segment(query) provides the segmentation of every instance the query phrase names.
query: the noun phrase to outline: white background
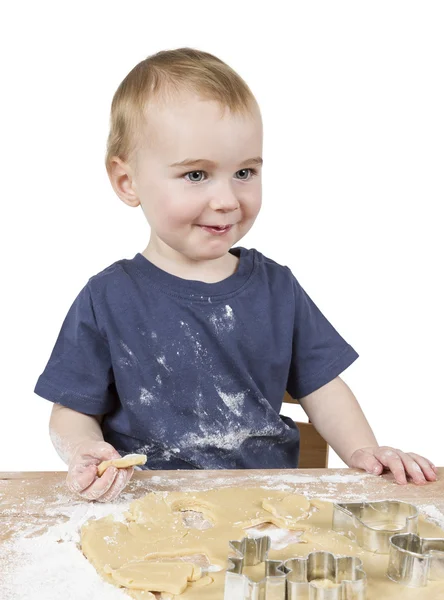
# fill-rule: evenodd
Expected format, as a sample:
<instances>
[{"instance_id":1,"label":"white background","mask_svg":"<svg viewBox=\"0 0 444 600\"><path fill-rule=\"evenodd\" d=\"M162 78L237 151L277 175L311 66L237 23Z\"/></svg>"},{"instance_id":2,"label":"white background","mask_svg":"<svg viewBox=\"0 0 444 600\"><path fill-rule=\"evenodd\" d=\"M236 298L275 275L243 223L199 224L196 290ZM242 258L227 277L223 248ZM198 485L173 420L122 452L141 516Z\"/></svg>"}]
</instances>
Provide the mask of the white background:
<instances>
[{"instance_id":1,"label":"white background","mask_svg":"<svg viewBox=\"0 0 444 600\"><path fill-rule=\"evenodd\" d=\"M131 258L146 247L150 231L140 208L130 210L113 192L103 165L110 106L116 87L135 64L159 50L188 46L214 53L240 73L259 100L264 123L263 209L254 227L239 245L255 248L291 269L320 309L361 356L342 376L360 401L380 443L423 454L439 465L444 466L443 423L443 227L442 223L444 136L444 7L439 1L311 1L301 2L79 2L16 2L1 10L1 129L2 385L0 427L0 471L65 469L48 439L48 421L52 404L33 393L34 386L48 359L66 313L88 278L120 258ZM331 454L330 467L343 466L338 456Z\"/></svg>"}]
</instances>

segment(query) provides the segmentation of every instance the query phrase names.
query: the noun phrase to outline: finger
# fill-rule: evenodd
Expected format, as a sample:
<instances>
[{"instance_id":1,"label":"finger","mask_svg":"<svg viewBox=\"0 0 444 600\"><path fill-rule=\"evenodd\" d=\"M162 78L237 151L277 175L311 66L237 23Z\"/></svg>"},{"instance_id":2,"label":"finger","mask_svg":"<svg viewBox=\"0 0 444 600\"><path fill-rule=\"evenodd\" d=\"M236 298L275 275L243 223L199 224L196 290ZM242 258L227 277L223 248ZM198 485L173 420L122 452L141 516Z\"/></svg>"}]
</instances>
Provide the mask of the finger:
<instances>
[{"instance_id":1,"label":"finger","mask_svg":"<svg viewBox=\"0 0 444 600\"><path fill-rule=\"evenodd\" d=\"M78 463L68 470L68 474L66 480L66 484L71 491L75 493L79 493L90 486L94 482L97 471L95 465L86 465L82 463Z\"/></svg>"},{"instance_id":2,"label":"finger","mask_svg":"<svg viewBox=\"0 0 444 600\"><path fill-rule=\"evenodd\" d=\"M374 474L381 474L383 470L383 466L377 458L372 454L364 450L360 450L355 453L351 466L358 468L364 469L366 472Z\"/></svg>"},{"instance_id":3,"label":"finger","mask_svg":"<svg viewBox=\"0 0 444 600\"><path fill-rule=\"evenodd\" d=\"M118 481L117 478L113 485L107 493L103 497L99 498L99 502L108 502L113 500L119 496L121 492L125 489L134 472L134 467L129 467L124 469L120 469L121 473L121 480Z\"/></svg>"},{"instance_id":4,"label":"finger","mask_svg":"<svg viewBox=\"0 0 444 600\"><path fill-rule=\"evenodd\" d=\"M122 491L125 487L127 482L127 474L126 469L118 469L119 472L112 485L107 492L99 497L98 500L100 502L109 502L117 498Z\"/></svg>"},{"instance_id":5,"label":"finger","mask_svg":"<svg viewBox=\"0 0 444 600\"><path fill-rule=\"evenodd\" d=\"M125 475L125 477L122 487L123 488L119 491L123 491L126 487L134 472L134 468L132 467L128 467L121 470L124 471Z\"/></svg>"},{"instance_id":6,"label":"finger","mask_svg":"<svg viewBox=\"0 0 444 600\"><path fill-rule=\"evenodd\" d=\"M121 458L121 455L110 445L104 442L103 444L97 445L85 452L80 455L83 462L97 465L106 460L112 460Z\"/></svg>"},{"instance_id":7,"label":"finger","mask_svg":"<svg viewBox=\"0 0 444 600\"><path fill-rule=\"evenodd\" d=\"M134 467L133 467L126 469L127 471L127 484L128 484L132 477L134 473Z\"/></svg>"},{"instance_id":8,"label":"finger","mask_svg":"<svg viewBox=\"0 0 444 600\"><path fill-rule=\"evenodd\" d=\"M89 500L97 500L110 489L118 475L118 469L112 466L107 468L101 477L97 477L93 483L86 489L81 493L82 497L83 497ZM96 475L97 473L97 467L96 469Z\"/></svg>"},{"instance_id":9,"label":"finger","mask_svg":"<svg viewBox=\"0 0 444 600\"><path fill-rule=\"evenodd\" d=\"M420 485L426 483L424 476L421 469L414 459L407 454L399 450L397 452L403 464L406 476L410 478L413 483Z\"/></svg>"},{"instance_id":10,"label":"finger","mask_svg":"<svg viewBox=\"0 0 444 600\"><path fill-rule=\"evenodd\" d=\"M426 480L431 481L436 481L437 479L436 471L437 471L436 467L427 459L415 453L408 452L410 453L405 453L409 456L419 465L420 469Z\"/></svg>"},{"instance_id":11,"label":"finger","mask_svg":"<svg viewBox=\"0 0 444 600\"><path fill-rule=\"evenodd\" d=\"M378 449L375 453L379 461L388 469L392 472L396 482L399 484L403 485L407 484L407 481L404 464L399 455L397 451L391 448L385 448L383 447Z\"/></svg>"},{"instance_id":12,"label":"finger","mask_svg":"<svg viewBox=\"0 0 444 600\"><path fill-rule=\"evenodd\" d=\"M375 475L379 475L383 472L384 468L383 464L374 456L370 455L369 456L365 458L365 467L364 467L367 472Z\"/></svg>"}]
</instances>

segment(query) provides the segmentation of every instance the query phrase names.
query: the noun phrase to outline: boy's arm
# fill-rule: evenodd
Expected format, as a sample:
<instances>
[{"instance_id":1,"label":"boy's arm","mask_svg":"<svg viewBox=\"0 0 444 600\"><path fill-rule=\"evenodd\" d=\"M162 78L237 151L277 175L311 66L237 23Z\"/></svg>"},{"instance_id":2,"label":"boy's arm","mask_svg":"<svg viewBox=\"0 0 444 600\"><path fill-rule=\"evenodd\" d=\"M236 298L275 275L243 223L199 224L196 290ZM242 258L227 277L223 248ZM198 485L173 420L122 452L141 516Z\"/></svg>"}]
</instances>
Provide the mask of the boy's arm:
<instances>
[{"instance_id":1,"label":"boy's arm","mask_svg":"<svg viewBox=\"0 0 444 600\"><path fill-rule=\"evenodd\" d=\"M90 441L102 441L104 440L100 424L104 416L92 416L81 413L64 406L58 404L54 404L51 414L49 426L50 438L57 452L62 460L69 465L76 449L80 444Z\"/></svg>"},{"instance_id":2,"label":"boy's arm","mask_svg":"<svg viewBox=\"0 0 444 600\"><path fill-rule=\"evenodd\" d=\"M348 386L339 376L305 397L297 399L318 432L349 467L360 468L374 474L379 474L386 468L392 471L396 481L402 484L407 483L406 474L410 475L415 483L420 484L436 480L436 468L425 458L413 453L405 453L390 447L379 446L372 430L356 398Z\"/></svg>"},{"instance_id":3,"label":"boy's arm","mask_svg":"<svg viewBox=\"0 0 444 600\"><path fill-rule=\"evenodd\" d=\"M107 502L116 498L125 487L134 472L133 468L118 469L113 466L108 467L99 478L97 467L102 461L120 458L120 455L112 445L104 441L100 424L103 417L83 414L62 405L54 404L51 415L49 429L52 442L59 455L68 466L68 471L66 483L70 490L86 499Z\"/></svg>"}]
</instances>

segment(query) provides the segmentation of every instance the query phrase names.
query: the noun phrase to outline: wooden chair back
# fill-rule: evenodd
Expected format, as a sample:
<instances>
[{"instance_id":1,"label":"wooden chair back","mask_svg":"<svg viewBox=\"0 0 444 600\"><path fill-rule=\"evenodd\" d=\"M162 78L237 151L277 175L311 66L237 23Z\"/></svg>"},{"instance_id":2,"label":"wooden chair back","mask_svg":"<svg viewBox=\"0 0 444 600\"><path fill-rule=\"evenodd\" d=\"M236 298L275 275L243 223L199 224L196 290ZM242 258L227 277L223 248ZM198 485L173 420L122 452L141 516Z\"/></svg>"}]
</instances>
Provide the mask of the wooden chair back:
<instances>
[{"instance_id":1,"label":"wooden chair back","mask_svg":"<svg viewBox=\"0 0 444 600\"><path fill-rule=\"evenodd\" d=\"M300 432L300 452L298 468L328 468L328 457L329 447L326 441L319 434L311 422L295 422ZM284 403L295 404L299 404L297 400L293 399L286 391L283 401Z\"/></svg>"}]
</instances>

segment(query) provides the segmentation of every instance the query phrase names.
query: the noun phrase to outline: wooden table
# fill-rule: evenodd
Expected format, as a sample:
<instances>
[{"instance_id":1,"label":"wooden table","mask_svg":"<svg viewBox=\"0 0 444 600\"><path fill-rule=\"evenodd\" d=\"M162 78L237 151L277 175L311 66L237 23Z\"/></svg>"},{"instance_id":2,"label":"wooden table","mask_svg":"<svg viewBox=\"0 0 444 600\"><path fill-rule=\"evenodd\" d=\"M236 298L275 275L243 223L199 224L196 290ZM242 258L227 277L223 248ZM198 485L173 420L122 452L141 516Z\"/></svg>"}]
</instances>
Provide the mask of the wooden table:
<instances>
[{"instance_id":1,"label":"wooden table","mask_svg":"<svg viewBox=\"0 0 444 600\"><path fill-rule=\"evenodd\" d=\"M151 491L182 491L212 489L226 487L261 487L286 489L312 497L318 497L333 501L348 501L389 499L406 501L421 507L436 507L444 516L444 467L440 467L438 474L439 481L421 486L410 484L402 486L395 483L391 475L373 476L354 469L258 470L214 471L136 471L132 480L118 502L127 502L142 496ZM13 539L32 529L34 536L37 529L43 533L48 526L66 521L67 517L63 515L63 507L73 504L83 504L82 500L70 493L65 486L66 472L10 472L0 474L0 542Z\"/></svg>"}]
</instances>

